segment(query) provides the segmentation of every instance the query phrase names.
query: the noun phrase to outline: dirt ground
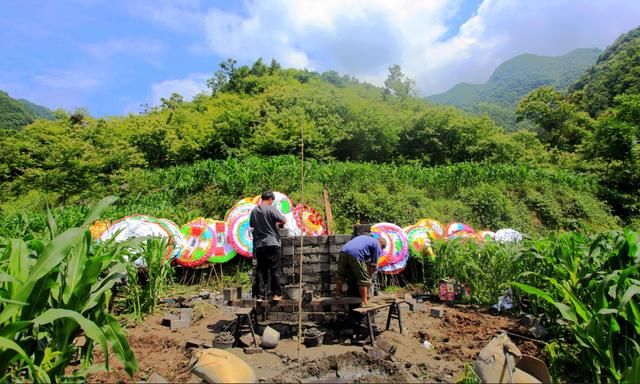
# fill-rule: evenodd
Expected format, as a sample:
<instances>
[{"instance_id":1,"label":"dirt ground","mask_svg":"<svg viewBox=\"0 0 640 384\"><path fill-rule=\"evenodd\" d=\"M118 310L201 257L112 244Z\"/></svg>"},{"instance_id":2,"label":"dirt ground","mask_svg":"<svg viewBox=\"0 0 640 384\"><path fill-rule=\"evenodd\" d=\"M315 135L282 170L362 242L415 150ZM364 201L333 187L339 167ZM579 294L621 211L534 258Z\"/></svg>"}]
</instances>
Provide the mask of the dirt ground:
<instances>
[{"instance_id":1,"label":"dirt ground","mask_svg":"<svg viewBox=\"0 0 640 384\"><path fill-rule=\"evenodd\" d=\"M513 317L497 316L466 306L446 307L439 303L426 302L417 305L414 312L410 312L407 306L403 305L404 334L399 334L397 323L392 323L391 330L380 333L377 338L388 341L398 349L391 361L381 361L365 353L363 347L355 340L345 341L345 337L326 340L322 346L310 348L300 345L300 359L302 364L298 363L298 338L281 339L276 348L255 354L245 354L240 347L230 350L251 365L260 381L275 382L386 382L391 381L414 382L453 382L462 377L465 364L473 363L478 353L498 330L505 330L526 336L526 329ZM154 371L172 382L188 382L201 383L200 379L190 373L189 365L191 350L185 349L185 342L191 338L209 342L227 324L235 318L232 307L216 306L204 317L187 328L174 331L160 324L164 314L149 316L141 325L127 329L128 338L139 365L139 371L130 379L116 359L110 358L111 371L94 373L88 377L90 382L117 382L146 381ZM523 353L544 359L542 344L515 337L511 337ZM386 324L386 310L375 316L378 329L383 330ZM445 308L444 316L440 318L430 316L432 306ZM426 339L433 346L427 350L422 344Z\"/></svg>"}]
</instances>

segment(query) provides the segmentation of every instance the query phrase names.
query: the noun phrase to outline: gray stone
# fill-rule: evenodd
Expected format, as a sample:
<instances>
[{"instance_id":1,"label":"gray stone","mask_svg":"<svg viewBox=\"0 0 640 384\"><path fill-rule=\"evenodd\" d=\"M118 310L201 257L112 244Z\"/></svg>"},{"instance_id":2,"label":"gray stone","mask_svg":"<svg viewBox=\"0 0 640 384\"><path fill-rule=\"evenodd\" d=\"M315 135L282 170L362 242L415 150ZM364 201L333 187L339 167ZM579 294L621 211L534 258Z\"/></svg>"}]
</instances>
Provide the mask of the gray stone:
<instances>
[{"instance_id":1,"label":"gray stone","mask_svg":"<svg viewBox=\"0 0 640 384\"><path fill-rule=\"evenodd\" d=\"M281 255L283 256L290 257L294 255L295 255L295 250L292 244L288 246L283 246L281 249Z\"/></svg>"},{"instance_id":2,"label":"gray stone","mask_svg":"<svg viewBox=\"0 0 640 384\"><path fill-rule=\"evenodd\" d=\"M530 328L529 331L534 337L539 339L543 339L547 337L549 333L548 332L544 327L538 324Z\"/></svg>"},{"instance_id":3,"label":"gray stone","mask_svg":"<svg viewBox=\"0 0 640 384\"><path fill-rule=\"evenodd\" d=\"M223 291L223 301L225 302L229 302L233 300L233 289L231 288L224 288Z\"/></svg>"},{"instance_id":4,"label":"gray stone","mask_svg":"<svg viewBox=\"0 0 640 384\"><path fill-rule=\"evenodd\" d=\"M202 340L196 339L188 339L185 343L185 349L190 348L198 348L204 345L206 342Z\"/></svg>"},{"instance_id":5,"label":"gray stone","mask_svg":"<svg viewBox=\"0 0 640 384\"><path fill-rule=\"evenodd\" d=\"M192 321L193 313L193 309L191 308L184 308L179 310L179 320L186 320L190 322Z\"/></svg>"},{"instance_id":6,"label":"gray stone","mask_svg":"<svg viewBox=\"0 0 640 384\"><path fill-rule=\"evenodd\" d=\"M162 384L169 383L169 381L167 379L155 372L149 376L149 377L146 382L147 383Z\"/></svg>"},{"instance_id":7,"label":"gray stone","mask_svg":"<svg viewBox=\"0 0 640 384\"><path fill-rule=\"evenodd\" d=\"M169 326L171 325L171 321L175 320L179 320L179 316L174 314L165 314L165 315L161 321L161 325L165 326Z\"/></svg>"},{"instance_id":8,"label":"gray stone","mask_svg":"<svg viewBox=\"0 0 640 384\"><path fill-rule=\"evenodd\" d=\"M204 380L198 376L194 374L192 374L188 381L185 382L188 384L198 384L205 383L208 382Z\"/></svg>"},{"instance_id":9,"label":"gray stone","mask_svg":"<svg viewBox=\"0 0 640 384\"><path fill-rule=\"evenodd\" d=\"M432 308L431 309L431 316L438 318L442 318L444 316L445 310L444 308L440 307L434 307Z\"/></svg>"},{"instance_id":10,"label":"gray stone","mask_svg":"<svg viewBox=\"0 0 640 384\"><path fill-rule=\"evenodd\" d=\"M254 347L253 338L250 332L244 334L240 337L240 341L245 345L249 347ZM256 342L258 346L261 344L261 336L257 334L255 334Z\"/></svg>"},{"instance_id":11,"label":"gray stone","mask_svg":"<svg viewBox=\"0 0 640 384\"><path fill-rule=\"evenodd\" d=\"M170 324L170 328L172 331L186 328L190 326L191 325L191 321L189 320L172 320Z\"/></svg>"},{"instance_id":12,"label":"gray stone","mask_svg":"<svg viewBox=\"0 0 640 384\"><path fill-rule=\"evenodd\" d=\"M520 320L523 325L528 327L532 327L535 325L536 321L535 315L527 314Z\"/></svg>"}]
</instances>

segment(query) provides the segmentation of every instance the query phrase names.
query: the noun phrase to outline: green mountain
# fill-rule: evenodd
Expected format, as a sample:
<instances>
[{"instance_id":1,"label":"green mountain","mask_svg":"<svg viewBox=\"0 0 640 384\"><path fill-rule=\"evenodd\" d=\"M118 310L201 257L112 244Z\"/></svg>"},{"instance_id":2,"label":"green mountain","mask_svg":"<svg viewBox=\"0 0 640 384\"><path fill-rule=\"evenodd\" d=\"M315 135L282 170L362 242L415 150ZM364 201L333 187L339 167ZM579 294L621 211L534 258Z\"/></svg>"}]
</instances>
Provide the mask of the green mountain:
<instances>
[{"instance_id":1,"label":"green mountain","mask_svg":"<svg viewBox=\"0 0 640 384\"><path fill-rule=\"evenodd\" d=\"M37 119L38 118L50 120L55 120L55 114L49 109L45 107L31 102L25 99L18 99L17 101L21 103L34 113Z\"/></svg>"},{"instance_id":2,"label":"green mountain","mask_svg":"<svg viewBox=\"0 0 640 384\"><path fill-rule=\"evenodd\" d=\"M582 73L596 62L601 50L594 48L588 49L576 49L564 55L556 57L541 56L530 54L519 55L498 66L486 84L459 83L445 93L429 96L428 100L438 104L454 105L470 111L473 106L483 103L496 104L507 107L515 106L518 100L536 88L550 85L558 89L565 89L575 82Z\"/></svg>"},{"instance_id":3,"label":"green mountain","mask_svg":"<svg viewBox=\"0 0 640 384\"><path fill-rule=\"evenodd\" d=\"M594 116L614 105L614 96L626 94L640 94L640 26L621 36L600 55L596 64L586 71L571 88L574 98L578 100L581 107Z\"/></svg>"},{"instance_id":4,"label":"green mountain","mask_svg":"<svg viewBox=\"0 0 640 384\"><path fill-rule=\"evenodd\" d=\"M19 129L31 123L37 119L46 119L51 120L55 119L55 115L47 108L33 103L23 99L16 100L9 96L6 92L0 91L0 129Z\"/></svg>"}]
</instances>

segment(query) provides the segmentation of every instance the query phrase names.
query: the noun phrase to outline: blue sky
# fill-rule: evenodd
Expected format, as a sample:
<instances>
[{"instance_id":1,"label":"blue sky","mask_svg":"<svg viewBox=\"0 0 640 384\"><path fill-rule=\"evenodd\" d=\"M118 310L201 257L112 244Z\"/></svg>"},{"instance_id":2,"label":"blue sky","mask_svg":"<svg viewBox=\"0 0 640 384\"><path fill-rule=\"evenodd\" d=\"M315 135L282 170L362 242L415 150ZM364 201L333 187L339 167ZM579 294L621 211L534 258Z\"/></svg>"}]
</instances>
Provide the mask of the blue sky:
<instances>
[{"instance_id":1,"label":"blue sky","mask_svg":"<svg viewBox=\"0 0 640 384\"><path fill-rule=\"evenodd\" d=\"M579 47L606 47L620 34L640 24L640 2L623 0L339 0L247 0L225 1L186 0L74 0L40 1L5 1L0 17L0 89L17 98L24 98L51 108L73 109L84 106L94 116L117 115L140 111L141 103L157 104L160 98L178 92L189 98L206 88L205 83L223 59L234 57L242 64L250 64L261 56L267 61L274 57L285 66L323 71L332 69L381 85L390 65L397 63L415 80L422 95L442 92L459 82L485 82L498 64L522 52L557 56Z\"/></svg>"}]
</instances>

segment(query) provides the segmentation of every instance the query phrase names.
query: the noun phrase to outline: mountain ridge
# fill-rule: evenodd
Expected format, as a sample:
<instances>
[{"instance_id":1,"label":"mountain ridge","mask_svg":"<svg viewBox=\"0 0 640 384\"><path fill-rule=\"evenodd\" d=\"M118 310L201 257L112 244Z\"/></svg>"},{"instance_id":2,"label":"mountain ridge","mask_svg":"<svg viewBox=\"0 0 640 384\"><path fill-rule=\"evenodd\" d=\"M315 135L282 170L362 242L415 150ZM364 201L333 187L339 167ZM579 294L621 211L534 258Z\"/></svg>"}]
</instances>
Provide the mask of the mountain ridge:
<instances>
[{"instance_id":1,"label":"mountain ridge","mask_svg":"<svg viewBox=\"0 0 640 384\"><path fill-rule=\"evenodd\" d=\"M442 104L453 105L469 111L479 103L491 103L506 107L513 107L519 99L534 89L543 86L551 85L558 89L567 89L589 68L595 64L602 50L595 48L578 48L560 56L544 56L527 53L513 57L499 65L494 71L487 82L482 84L464 83L459 83L455 85L446 92L429 96L428 100L436 104Z\"/></svg>"},{"instance_id":2,"label":"mountain ridge","mask_svg":"<svg viewBox=\"0 0 640 384\"><path fill-rule=\"evenodd\" d=\"M54 113L46 107L36 104L25 99L13 99L7 92L0 90L0 129L20 129L38 119L46 119L51 120L55 119Z\"/></svg>"}]
</instances>

